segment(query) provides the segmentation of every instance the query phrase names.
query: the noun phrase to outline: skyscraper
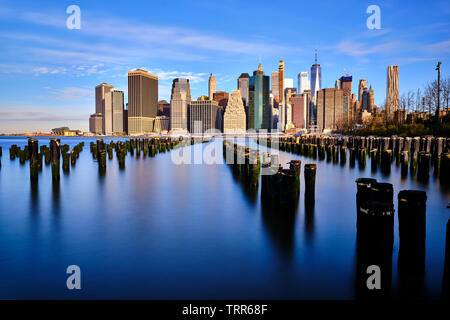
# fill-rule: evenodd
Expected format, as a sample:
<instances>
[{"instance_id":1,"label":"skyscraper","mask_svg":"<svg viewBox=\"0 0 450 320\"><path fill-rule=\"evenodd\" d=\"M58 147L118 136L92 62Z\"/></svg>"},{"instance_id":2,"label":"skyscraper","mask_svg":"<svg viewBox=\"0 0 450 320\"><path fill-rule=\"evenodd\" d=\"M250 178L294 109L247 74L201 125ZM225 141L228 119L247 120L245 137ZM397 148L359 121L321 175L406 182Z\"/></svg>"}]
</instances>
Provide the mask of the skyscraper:
<instances>
[{"instance_id":1,"label":"skyscraper","mask_svg":"<svg viewBox=\"0 0 450 320\"><path fill-rule=\"evenodd\" d=\"M156 118L158 106L158 77L149 73L146 71L138 68L137 70L128 72L128 130L130 135L137 134L142 134L152 132L153 130L154 119Z\"/></svg>"},{"instance_id":2,"label":"skyscraper","mask_svg":"<svg viewBox=\"0 0 450 320\"><path fill-rule=\"evenodd\" d=\"M292 122L292 107L291 102L290 100L292 96L296 94L296 88L289 87L285 87L285 95L284 99L285 103L285 127L286 129L290 129L294 127L293 123Z\"/></svg>"},{"instance_id":3,"label":"skyscraper","mask_svg":"<svg viewBox=\"0 0 450 320\"><path fill-rule=\"evenodd\" d=\"M124 126L123 128L124 116L124 92L116 89L115 89L111 91L112 111L112 132L116 134L121 134L125 133Z\"/></svg>"},{"instance_id":4,"label":"skyscraper","mask_svg":"<svg viewBox=\"0 0 450 320\"><path fill-rule=\"evenodd\" d=\"M273 71L275 72L271 72L271 89L273 96L278 98L279 101L280 92L279 89L279 72L277 71Z\"/></svg>"},{"instance_id":5,"label":"skyscraper","mask_svg":"<svg viewBox=\"0 0 450 320\"><path fill-rule=\"evenodd\" d=\"M189 123L189 132L192 134L197 134L204 133L212 129L216 129L216 120L218 108L218 102L211 100L198 100L196 101L191 101L189 105L188 117Z\"/></svg>"},{"instance_id":6,"label":"skyscraper","mask_svg":"<svg viewBox=\"0 0 450 320\"><path fill-rule=\"evenodd\" d=\"M102 116L102 120L101 133L105 133L105 129L104 114L105 111L110 112L111 103L108 100L108 107L107 105L105 109L105 99L109 99L110 97L106 98L111 91L114 87L112 85L105 83L103 83L95 87L96 112L97 115L95 117L97 122L100 114ZM108 134L111 134L111 130L108 130Z\"/></svg>"},{"instance_id":7,"label":"skyscraper","mask_svg":"<svg viewBox=\"0 0 450 320\"><path fill-rule=\"evenodd\" d=\"M308 78L308 72L302 72L298 74L298 93L302 95L305 90L310 90L310 82Z\"/></svg>"},{"instance_id":8,"label":"skyscraper","mask_svg":"<svg viewBox=\"0 0 450 320\"><path fill-rule=\"evenodd\" d=\"M233 90L229 99L228 98L228 103L224 114L224 118L223 133L246 133L246 116L242 97L239 90Z\"/></svg>"},{"instance_id":9,"label":"skyscraper","mask_svg":"<svg viewBox=\"0 0 450 320\"><path fill-rule=\"evenodd\" d=\"M283 105L284 100L283 99L285 85L284 87L284 63L281 59L279 62L279 76L278 80L279 84L278 88L280 97L279 98L279 104L282 105Z\"/></svg>"},{"instance_id":10,"label":"skyscraper","mask_svg":"<svg viewBox=\"0 0 450 320\"><path fill-rule=\"evenodd\" d=\"M250 78L249 87L249 101L247 123L247 130L252 129L256 130L265 129L270 129L272 121L272 112L269 99L270 89L270 80L269 76L265 76L261 64L259 64L258 68Z\"/></svg>"},{"instance_id":11,"label":"skyscraper","mask_svg":"<svg viewBox=\"0 0 450 320\"><path fill-rule=\"evenodd\" d=\"M223 117L228 101L229 96L228 92L222 91L217 91L213 94L213 98L212 100L216 101L218 104L217 115L216 122L216 126L215 126L219 131L223 132Z\"/></svg>"},{"instance_id":12,"label":"skyscraper","mask_svg":"<svg viewBox=\"0 0 450 320\"><path fill-rule=\"evenodd\" d=\"M321 65L317 63L317 48L315 51L315 63L311 68L311 93L312 97L315 97L317 92L322 89Z\"/></svg>"},{"instance_id":13,"label":"skyscraper","mask_svg":"<svg viewBox=\"0 0 450 320\"><path fill-rule=\"evenodd\" d=\"M215 76L211 75L213 74L211 72L208 83L209 87L208 92L209 99L212 100L213 98L213 96L216 91L216 80Z\"/></svg>"},{"instance_id":14,"label":"skyscraper","mask_svg":"<svg viewBox=\"0 0 450 320\"><path fill-rule=\"evenodd\" d=\"M386 111L386 116L388 120L392 119L395 111L397 111L399 106L399 66L388 66L387 71L387 84Z\"/></svg>"},{"instance_id":15,"label":"skyscraper","mask_svg":"<svg viewBox=\"0 0 450 320\"><path fill-rule=\"evenodd\" d=\"M292 122L295 128L303 129L307 129L309 126L309 116L310 94L310 90L306 90L301 94L296 94L291 97L292 113Z\"/></svg>"},{"instance_id":16,"label":"skyscraper","mask_svg":"<svg viewBox=\"0 0 450 320\"><path fill-rule=\"evenodd\" d=\"M344 92L344 95L350 97L352 93L352 76L348 76L350 75L346 76L342 76L340 79L340 90L341 88Z\"/></svg>"},{"instance_id":17,"label":"skyscraper","mask_svg":"<svg viewBox=\"0 0 450 320\"><path fill-rule=\"evenodd\" d=\"M170 121L170 128L171 132L187 133L188 129L188 106L191 101L191 97L189 79L177 78L173 80L171 96Z\"/></svg>"},{"instance_id":18,"label":"skyscraper","mask_svg":"<svg viewBox=\"0 0 450 320\"><path fill-rule=\"evenodd\" d=\"M237 87L240 92L244 104L244 108L248 105L249 85L249 74L247 73L243 73L239 76L238 81L238 85Z\"/></svg>"},{"instance_id":19,"label":"skyscraper","mask_svg":"<svg viewBox=\"0 0 450 320\"><path fill-rule=\"evenodd\" d=\"M362 103L363 96L363 92L366 90L367 86L367 80L365 79L360 79L359 83L358 94L358 100Z\"/></svg>"},{"instance_id":20,"label":"skyscraper","mask_svg":"<svg viewBox=\"0 0 450 320\"><path fill-rule=\"evenodd\" d=\"M343 124L343 111L344 103L343 98L344 94L342 89L329 88L325 88L317 93L317 126L320 131L326 129L333 130L337 128Z\"/></svg>"}]
</instances>

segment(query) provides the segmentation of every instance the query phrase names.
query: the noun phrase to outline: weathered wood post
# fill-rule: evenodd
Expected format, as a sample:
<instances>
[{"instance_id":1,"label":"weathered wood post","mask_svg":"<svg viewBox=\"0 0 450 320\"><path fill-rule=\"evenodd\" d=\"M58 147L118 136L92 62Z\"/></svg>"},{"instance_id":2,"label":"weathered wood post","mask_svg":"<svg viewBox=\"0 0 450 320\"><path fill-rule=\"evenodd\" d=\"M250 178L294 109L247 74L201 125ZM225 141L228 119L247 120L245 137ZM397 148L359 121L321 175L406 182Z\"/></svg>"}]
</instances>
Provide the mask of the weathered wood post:
<instances>
[{"instance_id":1,"label":"weathered wood post","mask_svg":"<svg viewBox=\"0 0 450 320\"><path fill-rule=\"evenodd\" d=\"M305 188L305 203L309 205L310 205L314 204L315 200L315 185L316 177L317 165L315 164L305 164L304 170Z\"/></svg>"},{"instance_id":2,"label":"weathered wood post","mask_svg":"<svg viewBox=\"0 0 450 320\"><path fill-rule=\"evenodd\" d=\"M51 138L50 141L50 151L51 155L52 171L52 177L53 181L59 181L60 177L60 141L59 139Z\"/></svg>"},{"instance_id":3,"label":"weathered wood post","mask_svg":"<svg viewBox=\"0 0 450 320\"><path fill-rule=\"evenodd\" d=\"M420 153L419 151L418 173L418 179L422 180L423 181L427 181L429 177L429 174L431 162L431 154L425 151L421 151Z\"/></svg>"}]
</instances>

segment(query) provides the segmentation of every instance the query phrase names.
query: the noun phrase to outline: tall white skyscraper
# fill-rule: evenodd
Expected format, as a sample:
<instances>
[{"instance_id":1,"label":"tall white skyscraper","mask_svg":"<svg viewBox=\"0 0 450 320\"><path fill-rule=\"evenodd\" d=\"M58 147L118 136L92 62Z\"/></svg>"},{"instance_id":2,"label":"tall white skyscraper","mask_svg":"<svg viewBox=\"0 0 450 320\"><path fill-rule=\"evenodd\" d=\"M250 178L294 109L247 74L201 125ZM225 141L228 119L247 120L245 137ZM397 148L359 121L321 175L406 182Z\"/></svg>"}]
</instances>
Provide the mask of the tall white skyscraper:
<instances>
[{"instance_id":1,"label":"tall white skyscraper","mask_svg":"<svg viewBox=\"0 0 450 320\"><path fill-rule=\"evenodd\" d=\"M316 49L315 56L315 63L311 68L311 95L312 97L316 97L316 93L321 90L321 68L320 64L317 63L317 51Z\"/></svg>"},{"instance_id":2,"label":"tall white skyscraper","mask_svg":"<svg viewBox=\"0 0 450 320\"><path fill-rule=\"evenodd\" d=\"M303 94L305 90L310 90L310 81L308 78L308 72L302 72L298 74L298 88L299 94Z\"/></svg>"}]
</instances>

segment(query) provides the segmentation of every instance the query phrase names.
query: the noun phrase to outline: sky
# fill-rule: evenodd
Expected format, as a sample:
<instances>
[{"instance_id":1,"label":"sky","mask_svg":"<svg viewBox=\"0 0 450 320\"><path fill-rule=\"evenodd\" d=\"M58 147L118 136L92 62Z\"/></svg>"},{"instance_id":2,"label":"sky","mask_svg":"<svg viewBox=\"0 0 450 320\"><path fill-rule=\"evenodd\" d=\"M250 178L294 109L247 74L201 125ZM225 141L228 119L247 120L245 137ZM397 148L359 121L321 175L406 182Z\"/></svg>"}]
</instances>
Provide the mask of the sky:
<instances>
[{"instance_id":1,"label":"sky","mask_svg":"<svg viewBox=\"0 0 450 320\"><path fill-rule=\"evenodd\" d=\"M347 72L353 76L353 92L357 92L359 78L363 78L374 88L376 105L383 104L386 91L386 71L388 65L400 65L400 94L420 88L437 77L435 65L442 60L441 77L449 77L450 35L450 4L447 0L425 1L363 1L359 0L327 1L206 0L88 1L18 1L0 0L0 132L7 133L31 132L47 132L56 127L68 126L72 129L88 130L89 115L95 112L95 86L104 81L125 92L127 102L127 71L143 67L159 77L159 100L170 100L171 81L177 77L190 78L192 98L208 94L208 77L212 72L217 78L217 89L230 92L236 88L239 75L245 72L251 74L261 62L266 75L278 70L278 60L285 61L285 78L293 78L296 86L298 72L309 71L314 61L314 48L318 49L318 61L322 68L322 87L334 87L335 80ZM81 29L68 29L66 8L71 5L79 5L81 13ZM370 5L380 6L381 29L368 29L367 20L372 14L365 12Z\"/></svg>"}]
</instances>

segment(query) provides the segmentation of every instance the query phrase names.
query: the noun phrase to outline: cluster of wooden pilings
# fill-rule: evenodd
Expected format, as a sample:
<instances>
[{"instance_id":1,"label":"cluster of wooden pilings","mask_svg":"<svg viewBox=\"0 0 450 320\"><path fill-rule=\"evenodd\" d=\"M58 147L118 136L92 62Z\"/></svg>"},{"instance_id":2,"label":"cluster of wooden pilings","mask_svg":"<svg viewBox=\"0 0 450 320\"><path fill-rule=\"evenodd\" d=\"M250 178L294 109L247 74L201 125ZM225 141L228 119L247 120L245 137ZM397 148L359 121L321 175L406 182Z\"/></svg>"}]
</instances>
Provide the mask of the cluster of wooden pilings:
<instances>
[{"instance_id":1,"label":"cluster of wooden pilings","mask_svg":"<svg viewBox=\"0 0 450 320\"><path fill-rule=\"evenodd\" d=\"M261 165L260 154L259 150L253 149L246 146L240 145L228 140L223 140L223 154L226 164L232 169L233 175L242 185L245 191L247 191L250 196L255 196L258 190Z\"/></svg>"},{"instance_id":2,"label":"cluster of wooden pilings","mask_svg":"<svg viewBox=\"0 0 450 320\"><path fill-rule=\"evenodd\" d=\"M97 159L100 171L103 172L106 170L107 159L112 160L114 151L118 160L120 169L125 169L125 158L128 153L136 158L145 157L154 157L159 153L165 153L177 148L187 146L191 144L210 142L210 139L205 139L185 138L181 137L177 138L162 137L157 137L153 138L135 138L123 141L111 142L107 144L101 139L97 139L96 143L92 142L90 144L90 151L94 159Z\"/></svg>"},{"instance_id":3,"label":"cluster of wooden pilings","mask_svg":"<svg viewBox=\"0 0 450 320\"><path fill-rule=\"evenodd\" d=\"M39 147L39 143L37 139L29 138L28 140L28 144L24 146L23 150L15 144L10 147L10 159L15 160L17 156L21 164L25 164L26 161L29 161L30 167L30 177L32 181L37 181L38 177L38 173L42 170L43 158L46 165L52 165L52 179L57 181L60 177L60 158L62 153L63 159L63 170L68 173L69 169L69 158L74 167L79 154L83 149L84 143L82 142L76 146L70 152L70 147L67 145L60 146L60 139L50 139L50 146L43 145Z\"/></svg>"},{"instance_id":4,"label":"cluster of wooden pilings","mask_svg":"<svg viewBox=\"0 0 450 320\"><path fill-rule=\"evenodd\" d=\"M360 178L356 180L357 188L356 200L357 206L357 258L358 292L363 296L374 296L386 297L390 296L392 267L392 254L394 235L394 206L393 201L394 189L391 183L380 183L370 178ZM412 273L423 273L425 261L426 198L426 192L413 190L403 190L398 193L398 215L400 242L399 259L399 272L405 276ZM372 265L377 265L381 270L381 290L368 290L367 283L367 268Z\"/></svg>"},{"instance_id":5,"label":"cluster of wooden pilings","mask_svg":"<svg viewBox=\"0 0 450 320\"><path fill-rule=\"evenodd\" d=\"M357 160L361 169L365 169L367 157L371 162L371 168L373 172L379 168L386 175L390 173L392 162L401 166L401 173L404 178L409 172L413 176L417 176L421 180L427 180L432 166L435 173L440 176L440 180L445 183L450 183L450 139L439 137L399 137L395 136L389 137L334 136L318 135L304 135L297 137L288 137L257 139L258 143L284 151L312 158L345 165L347 161L347 154L349 154L349 166L354 167Z\"/></svg>"}]
</instances>

